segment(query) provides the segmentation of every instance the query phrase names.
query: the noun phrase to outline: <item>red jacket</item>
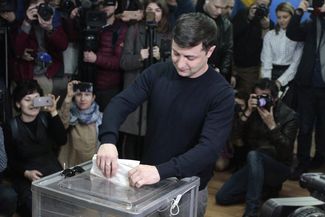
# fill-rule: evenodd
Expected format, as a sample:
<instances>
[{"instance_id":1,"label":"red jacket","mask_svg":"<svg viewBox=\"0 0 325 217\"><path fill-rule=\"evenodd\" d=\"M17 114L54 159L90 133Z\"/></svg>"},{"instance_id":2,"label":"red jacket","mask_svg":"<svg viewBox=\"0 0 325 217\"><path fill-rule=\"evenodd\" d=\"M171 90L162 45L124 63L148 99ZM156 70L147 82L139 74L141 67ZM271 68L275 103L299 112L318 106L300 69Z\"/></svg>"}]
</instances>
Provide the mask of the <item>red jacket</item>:
<instances>
[{"instance_id":1,"label":"red jacket","mask_svg":"<svg viewBox=\"0 0 325 217\"><path fill-rule=\"evenodd\" d=\"M19 31L14 41L14 49L16 57L14 68L14 72L13 79L16 81L29 79L33 79L33 70L35 65L35 61L27 61L22 59L23 53L26 48L32 49L34 54L36 54L38 50L38 45L37 41L33 27L32 28L29 34L28 34L23 31ZM47 77L51 78L56 75L63 66L63 59L62 52L67 48L68 44L67 36L60 25L59 27L55 28L53 32L44 34L45 48L52 58L53 62L48 66L46 74Z\"/></svg>"},{"instance_id":2,"label":"red jacket","mask_svg":"<svg viewBox=\"0 0 325 217\"><path fill-rule=\"evenodd\" d=\"M122 53L123 46L127 29L127 24L119 20L115 20L113 24L102 29L99 38L99 49L96 54L97 55L97 59L95 63L97 67L95 86L98 90L106 90L109 88L113 88L121 86L122 79L122 75L120 67L120 60Z\"/></svg>"}]
</instances>

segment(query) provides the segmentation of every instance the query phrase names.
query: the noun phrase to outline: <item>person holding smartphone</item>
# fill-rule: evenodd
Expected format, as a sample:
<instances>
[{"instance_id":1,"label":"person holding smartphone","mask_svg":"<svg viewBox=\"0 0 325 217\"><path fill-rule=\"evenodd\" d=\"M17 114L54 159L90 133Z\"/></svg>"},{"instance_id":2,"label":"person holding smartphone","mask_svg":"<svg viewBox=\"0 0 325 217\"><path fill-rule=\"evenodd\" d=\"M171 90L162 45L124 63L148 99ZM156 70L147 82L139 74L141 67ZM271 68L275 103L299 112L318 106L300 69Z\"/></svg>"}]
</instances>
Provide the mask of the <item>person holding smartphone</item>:
<instances>
[{"instance_id":1,"label":"person holding smartphone","mask_svg":"<svg viewBox=\"0 0 325 217\"><path fill-rule=\"evenodd\" d=\"M95 153L99 145L98 140L98 127L102 121L102 114L99 110L99 105L96 103L92 83L87 83L74 80L67 84L67 94L59 112L60 116L65 128L69 130L67 143L61 149L59 156L59 161L63 167L71 167L86 161L90 160Z\"/></svg>"},{"instance_id":2,"label":"person holding smartphone","mask_svg":"<svg viewBox=\"0 0 325 217\"><path fill-rule=\"evenodd\" d=\"M32 201L31 182L61 170L62 168L57 159L58 148L66 143L66 133L60 118L56 107L59 97L49 94L51 98L51 103L48 102L48 98L44 98L38 102L38 106L34 104L35 99L43 95L43 91L35 80L26 80L28 81L19 82L13 92L13 100L15 108L20 114L14 117L5 125L4 129L5 147L7 152L8 162L8 169L12 177L14 187L18 195L18 211L21 217L28 217L32 215Z\"/></svg>"}]
</instances>

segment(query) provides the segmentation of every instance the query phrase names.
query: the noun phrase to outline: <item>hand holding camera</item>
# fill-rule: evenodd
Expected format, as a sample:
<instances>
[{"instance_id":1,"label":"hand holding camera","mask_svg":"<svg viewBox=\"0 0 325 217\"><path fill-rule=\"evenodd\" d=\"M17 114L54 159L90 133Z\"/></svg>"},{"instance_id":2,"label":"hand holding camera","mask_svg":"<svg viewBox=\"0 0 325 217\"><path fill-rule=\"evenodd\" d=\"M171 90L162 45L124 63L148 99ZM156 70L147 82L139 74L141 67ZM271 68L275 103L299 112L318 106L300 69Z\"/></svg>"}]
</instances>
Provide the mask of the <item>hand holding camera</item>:
<instances>
[{"instance_id":1,"label":"hand holding camera","mask_svg":"<svg viewBox=\"0 0 325 217\"><path fill-rule=\"evenodd\" d=\"M65 100L65 102L71 102L73 97L74 97L76 93L81 92L93 92L93 84L89 82L82 82L75 80L73 80L69 82L67 86L67 94Z\"/></svg>"},{"instance_id":2,"label":"hand holding camera","mask_svg":"<svg viewBox=\"0 0 325 217\"><path fill-rule=\"evenodd\" d=\"M40 107L45 111L50 113L52 117L53 117L58 114L57 109L57 102L59 101L60 97L59 95L56 99L54 95L50 94L48 96L38 97L34 98L33 101L33 107Z\"/></svg>"},{"instance_id":3,"label":"hand holding camera","mask_svg":"<svg viewBox=\"0 0 325 217\"><path fill-rule=\"evenodd\" d=\"M31 4L28 8L26 12L26 16L28 20L28 22L34 21L37 20L38 13L37 10L37 5L35 4Z\"/></svg>"}]
</instances>

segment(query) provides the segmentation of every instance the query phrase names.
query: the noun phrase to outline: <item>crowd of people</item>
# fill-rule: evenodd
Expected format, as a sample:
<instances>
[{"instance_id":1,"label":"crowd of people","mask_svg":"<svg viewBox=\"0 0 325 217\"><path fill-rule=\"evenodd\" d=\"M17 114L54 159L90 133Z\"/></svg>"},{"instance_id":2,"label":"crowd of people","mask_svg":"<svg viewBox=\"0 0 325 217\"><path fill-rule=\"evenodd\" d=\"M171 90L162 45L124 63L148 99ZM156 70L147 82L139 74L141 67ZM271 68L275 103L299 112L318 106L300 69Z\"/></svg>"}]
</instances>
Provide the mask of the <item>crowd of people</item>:
<instances>
[{"instance_id":1,"label":"crowd of people","mask_svg":"<svg viewBox=\"0 0 325 217\"><path fill-rule=\"evenodd\" d=\"M286 179L298 180L302 173L321 167L325 161L325 57L325 3L309 5L308 1L304 0L295 8L288 2L279 3L275 10L277 19L275 23L269 17L270 0L256 0L249 6L233 13L235 0L100 0L87 2L83 0L18 0L14 1L4 0L0 7L0 24L9 32L7 60L9 68L1 70L1 84L10 97L3 99L13 107L5 110L6 120L0 129L0 216L10 217L16 212L23 217L32 216L32 181L92 159L93 154L97 154L97 165L106 177L115 176L118 158L140 159L141 164L129 172L130 185L136 188L156 183L165 178L196 176L200 177L198 200L198 216L203 217L207 206L207 186L216 169L229 169L235 172L215 194L216 203L222 205L246 202L244 217L257 217L264 198L276 197ZM311 18L301 23L302 14L312 9ZM311 156L311 147L313 134L315 138L315 154ZM297 163L295 164L294 145L297 140Z\"/></svg>"}]
</instances>

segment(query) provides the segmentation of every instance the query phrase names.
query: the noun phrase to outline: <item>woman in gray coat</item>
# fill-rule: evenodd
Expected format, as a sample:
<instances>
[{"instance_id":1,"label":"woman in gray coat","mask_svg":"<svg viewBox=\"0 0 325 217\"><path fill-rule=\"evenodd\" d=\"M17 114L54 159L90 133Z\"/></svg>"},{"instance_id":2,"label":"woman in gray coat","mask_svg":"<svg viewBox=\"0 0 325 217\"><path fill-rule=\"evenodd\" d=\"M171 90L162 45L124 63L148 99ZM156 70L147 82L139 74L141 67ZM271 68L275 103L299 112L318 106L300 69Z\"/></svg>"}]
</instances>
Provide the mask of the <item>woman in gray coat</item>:
<instances>
[{"instance_id":1,"label":"woman in gray coat","mask_svg":"<svg viewBox=\"0 0 325 217\"><path fill-rule=\"evenodd\" d=\"M144 3L144 20L141 21L129 27L128 32L127 32L121 59L121 67L124 71L124 77L123 88L127 88L145 68L157 62L164 61L169 58L171 45L171 28L168 22L169 13L167 3L163 0L146 0ZM122 149L120 155L124 157L138 159L140 156L141 142L146 131L146 123L147 103L145 103L129 116L120 129L122 136L120 140ZM127 149L123 148L126 144Z\"/></svg>"}]
</instances>

